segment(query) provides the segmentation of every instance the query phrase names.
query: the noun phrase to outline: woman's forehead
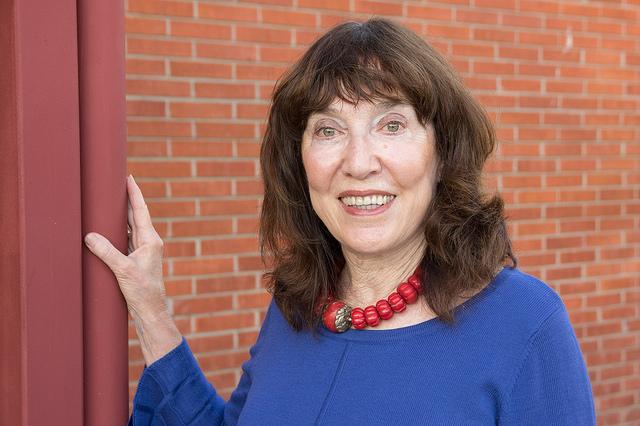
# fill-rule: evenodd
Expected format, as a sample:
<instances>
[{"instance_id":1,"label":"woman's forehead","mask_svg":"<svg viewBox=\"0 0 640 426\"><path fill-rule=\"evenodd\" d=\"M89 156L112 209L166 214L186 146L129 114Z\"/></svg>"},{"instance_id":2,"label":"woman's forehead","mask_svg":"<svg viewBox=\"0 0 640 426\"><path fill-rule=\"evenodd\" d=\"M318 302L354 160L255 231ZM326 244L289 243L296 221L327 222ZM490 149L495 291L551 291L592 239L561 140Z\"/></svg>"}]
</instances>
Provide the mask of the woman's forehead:
<instances>
[{"instance_id":1,"label":"woman's forehead","mask_svg":"<svg viewBox=\"0 0 640 426\"><path fill-rule=\"evenodd\" d=\"M409 109L413 109L412 105L405 101L397 99L383 98L378 98L370 100L361 100L354 104L355 103L345 101L339 98L335 98L327 107L311 114L312 115L326 114L339 115L345 112L345 110L349 111L354 109L371 108L373 112L382 112L397 107Z\"/></svg>"}]
</instances>

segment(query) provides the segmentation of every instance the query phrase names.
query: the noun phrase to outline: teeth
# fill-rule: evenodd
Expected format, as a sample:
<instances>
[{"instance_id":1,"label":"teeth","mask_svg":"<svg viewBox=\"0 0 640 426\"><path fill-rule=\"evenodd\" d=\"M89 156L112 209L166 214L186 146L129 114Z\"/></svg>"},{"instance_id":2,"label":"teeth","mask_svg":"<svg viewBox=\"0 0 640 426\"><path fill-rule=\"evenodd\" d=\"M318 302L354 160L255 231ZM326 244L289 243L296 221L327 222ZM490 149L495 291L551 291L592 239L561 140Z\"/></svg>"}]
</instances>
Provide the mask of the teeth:
<instances>
[{"instance_id":1,"label":"teeth","mask_svg":"<svg viewBox=\"0 0 640 426\"><path fill-rule=\"evenodd\" d=\"M373 209L381 206L382 205L386 204L396 197L392 195L372 195L363 197L359 196L352 196L342 197L341 201L346 205L363 209Z\"/></svg>"}]
</instances>

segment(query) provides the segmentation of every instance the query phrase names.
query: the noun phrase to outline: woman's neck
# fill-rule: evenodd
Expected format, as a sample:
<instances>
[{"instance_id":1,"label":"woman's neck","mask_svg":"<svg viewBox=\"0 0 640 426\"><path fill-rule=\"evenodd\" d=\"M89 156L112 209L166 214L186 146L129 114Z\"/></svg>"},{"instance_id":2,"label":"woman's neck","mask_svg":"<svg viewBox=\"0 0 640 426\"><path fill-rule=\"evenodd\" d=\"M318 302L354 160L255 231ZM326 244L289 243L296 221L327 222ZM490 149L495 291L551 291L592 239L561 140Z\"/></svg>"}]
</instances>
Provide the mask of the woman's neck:
<instances>
[{"instance_id":1,"label":"woman's neck","mask_svg":"<svg viewBox=\"0 0 640 426\"><path fill-rule=\"evenodd\" d=\"M345 266L340 276L340 280L343 286L343 290L341 300L350 305L363 307L375 304L378 300L388 297L398 286L402 282L415 272L423 256L426 245L424 238L417 238L397 250L387 253L374 255L351 252L343 248L343 252L345 259Z\"/></svg>"}]
</instances>

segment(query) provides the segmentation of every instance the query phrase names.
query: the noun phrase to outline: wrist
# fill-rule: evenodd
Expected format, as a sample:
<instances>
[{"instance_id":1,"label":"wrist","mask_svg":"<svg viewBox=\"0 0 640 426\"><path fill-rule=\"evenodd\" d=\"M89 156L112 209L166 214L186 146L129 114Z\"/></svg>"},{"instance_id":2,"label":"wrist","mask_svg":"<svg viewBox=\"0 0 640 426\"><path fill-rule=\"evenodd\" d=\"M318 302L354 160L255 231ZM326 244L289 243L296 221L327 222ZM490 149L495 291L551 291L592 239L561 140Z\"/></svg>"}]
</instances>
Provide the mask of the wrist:
<instances>
[{"instance_id":1,"label":"wrist","mask_svg":"<svg viewBox=\"0 0 640 426\"><path fill-rule=\"evenodd\" d=\"M180 344L182 340L182 336L167 309L160 311L155 311L144 314L132 314L136 330L141 346L146 365L148 366L157 360L161 358Z\"/></svg>"}]
</instances>

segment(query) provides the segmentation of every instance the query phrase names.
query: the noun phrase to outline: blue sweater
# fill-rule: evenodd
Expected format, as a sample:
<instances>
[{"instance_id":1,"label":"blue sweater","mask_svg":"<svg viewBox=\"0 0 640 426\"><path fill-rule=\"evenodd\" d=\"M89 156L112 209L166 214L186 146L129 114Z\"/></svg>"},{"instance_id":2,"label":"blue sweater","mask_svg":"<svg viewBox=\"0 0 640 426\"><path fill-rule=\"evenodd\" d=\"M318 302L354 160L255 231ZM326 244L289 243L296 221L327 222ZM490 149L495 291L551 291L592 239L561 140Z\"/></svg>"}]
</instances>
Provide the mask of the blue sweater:
<instances>
[{"instance_id":1,"label":"blue sweater","mask_svg":"<svg viewBox=\"0 0 640 426\"><path fill-rule=\"evenodd\" d=\"M144 370L140 380L129 425L332 425L356 423L388 425L596 425L591 387L581 352L564 306L558 295L542 281L519 270L505 267L486 288L455 309L456 324L453 328L436 318L418 324L391 330L351 330L337 335L321 328L317 339L309 332L295 332L284 319L276 304L272 301L256 342L250 350L250 359L243 364L241 381L226 403L204 377L186 341Z\"/></svg>"}]
</instances>

